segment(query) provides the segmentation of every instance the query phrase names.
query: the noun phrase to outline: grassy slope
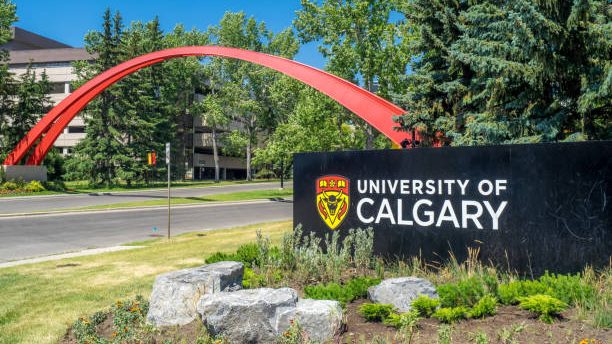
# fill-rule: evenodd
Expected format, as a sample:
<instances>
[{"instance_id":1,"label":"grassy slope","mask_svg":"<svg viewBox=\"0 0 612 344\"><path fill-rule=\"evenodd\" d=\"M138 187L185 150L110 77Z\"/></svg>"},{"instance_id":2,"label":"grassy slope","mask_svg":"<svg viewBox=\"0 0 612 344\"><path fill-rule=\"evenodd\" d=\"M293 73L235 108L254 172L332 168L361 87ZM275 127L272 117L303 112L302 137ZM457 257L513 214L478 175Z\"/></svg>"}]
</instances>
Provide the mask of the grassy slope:
<instances>
[{"instance_id":1,"label":"grassy slope","mask_svg":"<svg viewBox=\"0 0 612 344\"><path fill-rule=\"evenodd\" d=\"M145 242L146 248L85 257L81 257L10 268L0 269L0 343L55 343L62 337L67 327L78 317L103 309L116 300L134 296L138 294L148 297L155 276L164 272L203 264L204 258L216 251L234 251L240 244L255 240L257 229L261 228L264 234L269 235L274 243L278 243L284 232L291 229L291 222L276 223L207 232L203 236L193 233L176 237L169 241L158 239Z\"/></svg>"},{"instance_id":2,"label":"grassy slope","mask_svg":"<svg viewBox=\"0 0 612 344\"><path fill-rule=\"evenodd\" d=\"M189 204L194 204L206 202L238 201L262 199L279 198L290 196L294 193L292 189L284 189L282 190L261 190L227 193L203 196L200 197L172 198L170 203L174 205ZM167 199L158 199L156 200L134 202L128 202L105 205L90 206L73 209L71 210L86 210L107 209L126 208L150 206L160 206L167 205Z\"/></svg>"}]
</instances>

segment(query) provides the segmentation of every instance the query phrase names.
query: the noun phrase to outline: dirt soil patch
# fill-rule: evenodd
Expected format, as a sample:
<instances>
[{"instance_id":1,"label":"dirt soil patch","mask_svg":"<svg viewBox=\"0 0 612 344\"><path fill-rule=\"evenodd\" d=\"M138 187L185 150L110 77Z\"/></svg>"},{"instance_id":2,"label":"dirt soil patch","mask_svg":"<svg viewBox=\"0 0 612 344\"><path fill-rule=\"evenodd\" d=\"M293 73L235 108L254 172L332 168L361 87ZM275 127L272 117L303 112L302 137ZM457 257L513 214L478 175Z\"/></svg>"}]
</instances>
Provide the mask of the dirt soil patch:
<instances>
[{"instance_id":1,"label":"dirt soil patch","mask_svg":"<svg viewBox=\"0 0 612 344\"><path fill-rule=\"evenodd\" d=\"M573 312L569 311L563 314L563 317L552 324L546 324L533 317L530 313L515 306L499 306L496 315L482 319L473 319L461 321L451 326L451 344L468 344L476 343L475 338L479 331L487 336L489 343L511 344L515 343L554 344L576 344L585 338L596 339L598 344L612 344L612 329L596 329L579 320L571 319ZM366 301L360 300L347 305L346 320L346 332L342 334L340 343L349 343L370 342L376 338L384 338L390 343L398 343L395 329L380 323L368 323L358 314L358 307ZM441 326L440 322L434 319L424 319L419 322L418 328L413 338L413 344L434 344L438 342L438 332Z\"/></svg>"},{"instance_id":2,"label":"dirt soil patch","mask_svg":"<svg viewBox=\"0 0 612 344\"><path fill-rule=\"evenodd\" d=\"M495 316L479 319L464 320L452 325L450 333L451 343L456 344L474 344L478 333L485 334L489 343L509 344L520 343L549 344L577 344L584 339L597 339L591 343L604 344L612 344L612 329L596 329L579 320L572 319L573 314L571 310L563 314L562 318L550 325L539 321L528 312L513 306L500 306ZM387 343L401 343L397 336L397 332L395 328L379 323L367 322L358 312L358 308L367 300L358 300L347 305L345 312L345 318L346 322L345 331L337 338L336 343L364 343L379 342L383 340ZM195 321L187 325L179 327L166 327L148 335L140 342L153 344L162 343L196 343L198 336L202 334L203 328L200 321ZM439 330L443 325L435 319L424 319L419 322L417 331L414 335L412 343L417 344L438 344ZM113 317L109 314L105 321L96 327L96 332L104 338L113 339ZM71 328L60 342L62 344L77 344Z\"/></svg>"}]
</instances>

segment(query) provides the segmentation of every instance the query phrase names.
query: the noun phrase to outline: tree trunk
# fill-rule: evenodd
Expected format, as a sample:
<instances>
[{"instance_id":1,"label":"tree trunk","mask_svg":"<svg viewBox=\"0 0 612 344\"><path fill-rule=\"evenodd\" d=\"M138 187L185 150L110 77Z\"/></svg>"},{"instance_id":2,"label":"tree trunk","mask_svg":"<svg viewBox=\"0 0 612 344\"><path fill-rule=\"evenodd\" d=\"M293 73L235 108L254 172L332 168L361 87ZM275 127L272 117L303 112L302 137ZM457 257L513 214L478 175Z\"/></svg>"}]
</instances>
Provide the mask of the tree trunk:
<instances>
[{"instance_id":1,"label":"tree trunk","mask_svg":"<svg viewBox=\"0 0 612 344\"><path fill-rule=\"evenodd\" d=\"M365 149L369 150L374 149L374 134L372 126L370 126L366 121L365 126L365 132L366 136ZM374 81L373 83L373 78L370 77L366 79L366 88L368 91L373 93L375 92L372 92Z\"/></svg>"},{"instance_id":2,"label":"tree trunk","mask_svg":"<svg viewBox=\"0 0 612 344\"><path fill-rule=\"evenodd\" d=\"M215 169L215 182L218 183L220 179L220 172L219 161L217 144L216 137L216 130L215 126L212 126L212 137L213 153L213 157Z\"/></svg>"},{"instance_id":3,"label":"tree trunk","mask_svg":"<svg viewBox=\"0 0 612 344\"><path fill-rule=\"evenodd\" d=\"M247 175L246 179L247 181L251 181L252 180L251 169L251 153L252 143L251 134L251 130L252 129L248 128L247 136L246 157L246 163Z\"/></svg>"}]
</instances>

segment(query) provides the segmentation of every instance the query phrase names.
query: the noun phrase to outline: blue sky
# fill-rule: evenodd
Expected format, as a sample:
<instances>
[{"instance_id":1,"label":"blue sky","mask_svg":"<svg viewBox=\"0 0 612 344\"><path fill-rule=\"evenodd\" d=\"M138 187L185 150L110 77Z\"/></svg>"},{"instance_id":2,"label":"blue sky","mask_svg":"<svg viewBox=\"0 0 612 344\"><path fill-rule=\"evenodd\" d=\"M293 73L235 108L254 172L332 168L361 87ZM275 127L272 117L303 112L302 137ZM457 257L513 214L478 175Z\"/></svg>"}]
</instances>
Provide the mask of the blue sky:
<instances>
[{"instance_id":1,"label":"blue sky","mask_svg":"<svg viewBox=\"0 0 612 344\"><path fill-rule=\"evenodd\" d=\"M254 16L258 21L264 21L270 30L277 32L289 26L295 17L295 12L301 8L299 0L230 0L226 1L216 0L84 0L12 0L17 6L18 21L15 25L38 34L78 47L83 46L83 37L87 32L101 27L103 11L108 7L120 11L126 24L132 21L148 21L158 15L164 31L170 31L178 23L182 23L187 29L196 28L204 31L208 26L217 24L226 11L243 11L250 16ZM316 44L303 45L296 60L319 68L323 68L325 61L317 50Z\"/></svg>"}]
</instances>

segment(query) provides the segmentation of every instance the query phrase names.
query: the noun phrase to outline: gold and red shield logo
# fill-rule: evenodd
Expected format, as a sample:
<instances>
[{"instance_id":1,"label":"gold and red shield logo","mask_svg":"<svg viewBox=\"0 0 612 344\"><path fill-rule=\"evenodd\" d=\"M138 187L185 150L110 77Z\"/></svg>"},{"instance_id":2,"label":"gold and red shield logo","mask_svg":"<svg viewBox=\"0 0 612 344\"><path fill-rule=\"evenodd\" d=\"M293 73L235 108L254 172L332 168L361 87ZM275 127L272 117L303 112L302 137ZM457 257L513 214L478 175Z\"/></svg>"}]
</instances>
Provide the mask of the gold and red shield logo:
<instances>
[{"instance_id":1,"label":"gold and red shield logo","mask_svg":"<svg viewBox=\"0 0 612 344\"><path fill-rule=\"evenodd\" d=\"M345 218L348 212L349 206L349 200L350 196L349 191L349 180L344 177L336 175L329 175L320 177L316 181L316 203L318 212L324 222L333 230L339 226Z\"/></svg>"}]
</instances>

